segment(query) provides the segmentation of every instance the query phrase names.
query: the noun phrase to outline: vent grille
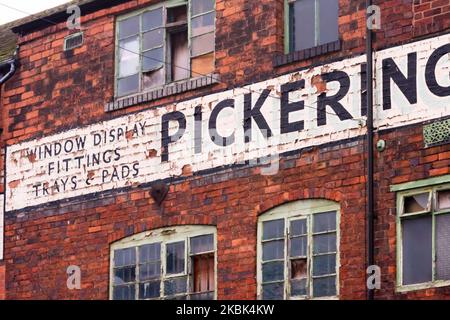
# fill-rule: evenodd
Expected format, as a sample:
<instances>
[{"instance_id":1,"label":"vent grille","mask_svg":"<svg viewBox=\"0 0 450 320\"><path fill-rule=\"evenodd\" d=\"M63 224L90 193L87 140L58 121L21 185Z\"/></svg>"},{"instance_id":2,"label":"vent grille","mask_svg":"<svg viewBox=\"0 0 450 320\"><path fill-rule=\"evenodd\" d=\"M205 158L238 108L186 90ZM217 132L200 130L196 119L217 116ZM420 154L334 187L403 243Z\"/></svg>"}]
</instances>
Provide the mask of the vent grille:
<instances>
[{"instance_id":1,"label":"vent grille","mask_svg":"<svg viewBox=\"0 0 450 320\"><path fill-rule=\"evenodd\" d=\"M423 132L425 147L429 147L439 145L450 143L450 119L439 121L423 126Z\"/></svg>"},{"instance_id":2,"label":"vent grille","mask_svg":"<svg viewBox=\"0 0 450 320\"><path fill-rule=\"evenodd\" d=\"M74 49L83 45L83 33L77 33L67 36L64 40L64 51L66 51Z\"/></svg>"}]
</instances>

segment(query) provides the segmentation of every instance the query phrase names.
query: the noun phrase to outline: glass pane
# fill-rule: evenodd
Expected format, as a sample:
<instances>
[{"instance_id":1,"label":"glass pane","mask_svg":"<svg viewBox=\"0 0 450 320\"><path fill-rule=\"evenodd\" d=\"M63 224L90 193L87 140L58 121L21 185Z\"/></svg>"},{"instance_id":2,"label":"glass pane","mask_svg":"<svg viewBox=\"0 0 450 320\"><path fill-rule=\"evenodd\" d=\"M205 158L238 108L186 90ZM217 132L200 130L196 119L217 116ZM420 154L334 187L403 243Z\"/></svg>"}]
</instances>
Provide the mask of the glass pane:
<instances>
[{"instance_id":1,"label":"glass pane","mask_svg":"<svg viewBox=\"0 0 450 320\"><path fill-rule=\"evenodd\" d=\"M164 30L160 28L158 29L147 32L143 34L143 50L146 50L151 49L157 47L163 46L164 37L163 31Z\"/></svg>"},{"instance_id":2,"label":"glass pane","mask_svg":"<svg viewBox=\"0 0 450 320\"><path fill-rule=\"evenodd\" d=\"M142 264L139 267L139 277L141 281L150 279L159 278L159 277L161 273L161 264L158 260L158 262L154 262Z\"/></svg>"},{"instance_id":3,"label":"glass pane","mask_svg":"<svg viewBox=\"0 0 450 320\"><path fill-rule=\"evenodd\" d=\"M328 277L313 279L313 295L314 297L318 297L335 296L336 294L336 280L335 276L330 276L332 277Z\"/></svg>"},{"instance_id":4,"label":"glass pane","mask_svg":"<svg viewBox=\"0 0 450 320\"><path fill-rule=\"evenodd\" d=\"M160 68L160 69L153 71L143 73L143 88L146 89L157 87L163 85L165 82L165 75L164 68Z\"/></svg>"},{"instance_id":5,"label":"glass pane","mask_svg":"<svg viewBox=\"0 0 450 320\"><path fill-rule=\"evenodd\" d=\"M139 63L140 59L139 50L139 37L133 37L119 42L119 76L120 78L128 76L135 74L139 71Z\"/></svg>"},{"instance_id":6,"label":"glass pane","mask_svg":"<svg viewBox=\"0 0 450 320\"><path fill-rule=\"evenodd\" d=\"M402 221L402 238L403 266L403 284L411 284L427 282L432 280L432 217L429 216L412 219L407 219Z\"/></svg>"},{"instance_id":7,"label":"glass pane","mask_svg":"<svg viewBox=\"0 0 450 320\"><path fill-rule=\"evenodd\" d=\"M167 297L167 295L172 295L182 293L186 293L187 291L187 277L179 277L181 278L177 278L164 281L164 293Z\"/></svg>"},{"instance_id":8,"label":"glass pane","mask_svg":"<svg viewBox=\"0 0 450 320\"><path fill-rule=\"evenodd\" d=\"M313 232L315 233L331 231L335 231L336 229L336 212L332 212L318 213L313 215Z\"/></svg>"},{"instance_id":9,"label":"glass pane","mask_svg":"<svg viewBox=\"0 0 450 320\"><path fill-rule=\"evenodd\" d=\"M121 96L132 93L137 92L139 89L139 76L138 74L127 77L118 80L118 95Z\"/></svg>"},{"instance_id":10,"label":"glass pane","mask_svg":"<svg viewBox=\"0 0 450 320\"><path fill-rule=\"evenodd\" d=\"M290 269L291 276L290 274L291 279L300 279L305 278L308 276L308 272L307 259L305 258L301 258L303 259L299 259L291 260L291 271Z\"/></svg>"},{"instance_id":11,"label":"glass pane","mask_svg":"<svg viewBox=\"0 0 450 320\"><path fill-rule=\"evenodd\" d=\"M298 296L307 295L307 279L301 279L299 280L292 280L290 281L291 289L290 295L293 296Z\"/></svg>"},{"instance_id":12,"label":"glass pane","mask_svg":"<svg viewBox=\"0 0 450 320\"><path fill-rule=\"evenodd\" d=\"M335 253L330 255L316 256L313 257L313 275L315 276L319 276L336 273L336 257Z\"/></svg>"},{"instance_id":13,"label":"glass pane","mask_svg":"<svg viewBox=\"0 0 450 320\"><path fill-rule=\"evenodd\" d=\"M418 195L408 196L404 197L404 212L405 214L418 212L427 211L429 206L429 193L427 192L428 193L416 194Z\"/></svg>"},{"instance_id":14,"label":"glass pane","mask_svg":"<svg viewBox=\"0 0 450 320\"><path fill-rule=\"evenodd\" d=\"M283 238L284 236L284 219L280 219L278 220L268 221L263 223L263 240L267 240L277 238Z\"/></svg>"},{"instance_id":15,"label":"glass pane","mask_svg":"<svg viewBox=\"0 0 450 320\"><path fill-rule=\"evenodd\" d=\"M185 252L185 245L184 240L179 242L167 244L166 252L167 258L166 262L167 270L167 274L176 274L184 272Z\"/></svg>"},{"instance_id":16,"label":"glass pane","mask_svg":"<svg viewBox=\"0 0 450 320\"><path fill-rule=\"evenodd\" d=\"M273 281L282 280L284 279L284 262L280 261L281 262L272 262L264 263L262 266L263 282L269 282Z\"/></svg>"},{"instance_id":17,"label":"glass pane","mask_svg":"<svg viewBox=\"0 0 450 320\"><path fill-rule=\"evenodd\" d=\"M301 219L299 220L291 221L290 230L290 235L293 236L306 235L307 233L307 220L305 219Z\"/></svg>"},{"instance_id":18,"label":"glass pane","mask_svg":"<svg viewBox=\"0 0 450 320\"><path fill-rule=\"evenodd\" d=\"M196 254L211 251L215 250L214 249L214 243L213 245L214 240L212 239L214 239L212 234L208 235L205 235L191 238L190 241L190 246L191 254Z\"/></svg>"},{"instance_id":19,"label":"glass pane","mask_svg":"<svg viewBox=\"0 0 450 320\"><path fill-rule=\"evenodd\" d=\"M130 18L119 22L119 39L122 39L133 35L137 35L139 32L139 16L135 16L135 17Z\"/></svg>"},{"instance_id":20,"label":"glass pane","mask_svg":"<svg viewBox=\"0 0 450 320\"><path fill-rule=\"evenodd\" d=\"M446 190L444 191L439 191L438 194L438 210L443 210L450 209L450 190Z\"/></svg>"},{"instance_id":21,"label":"glass pane","mask_svg":"<svg viewBox=\"0 0 450 320\"><path fill-rule=\"evenodd\" d=\"M300 237L292 238L290 241L290 257L306 256L307 254L307 236L302 236Z\"/></svg>"},{"instance_id":22,"label":"glass pane","mask_svg":"<svg viewBox=\"0 0 450 320\"><path fill-rule=\"evenodd\" d=\"M262 247L263 251L263 261L279 259L283 259L284 257L284 240L280 240L276 241L272 241L263 243Z\"/></svg>"},{"instance_id":23,"label":"glass pane","mask_svg":"<svg viewBox=\"0 0 450 320\"><path fill-rule=\"evenodd\" d=\"M113 289L113 299L116 300L135 300L135 285L127 285L125 286L115 286Z\"/></svg>"},{"instance_id":24,"label":"glass pane","mask_svg":"<svg viewBox=\"0 0 450 320\"><path fill-rule=\"evenodd\" d=\"M159 261L161 256L160 249L161 245L160 243L156 243L154 244L145 245L140 247L139 246L140 262L141 263L153 261Z\"/></svg>"},{"instance_id":25,"label":"glass pane","mask_svg":"<svg viewBox=\"0 0 450 320\"><path fill-rule=\"evenodd\" d=\"M139 298L141 299L145 299L156 298L160 297L160 281L154 281L152 282L148 282L139 284Z\"/></svg>"},{"instance_id":26,"label":"glass pane","mask_svg":"<svg viewBox=\"0 0 450 320\"><path fill-rule=\"evenodd\" d=\"M164 52L163 48L157 48L159 49L154 49L143 53L143 71L145 72L157 69L163 66L164 64L164 60L163 56Z\"/></svg>"},{"instance_id":27,"label":"glass pane","mask_svg":"<svg viewBox=\"0 0 450 320\"><path fill-rule=\"evenodd\" d=\"M194 38L192 38L192 56L195 56L211 52L215 50L215 43L214 32L212 33L205 34Z\"/></svg>"},{"instance_id":28,"label":"glass pane","mask_svg":"<svg viewBox=\"0 0 450 320\"><path fill-rule=\"evenodd\" d=\"M210 293L203 293L193 294L190 296L190 300L213 300L214 298L214 293L212 292L208 292Z\"/></svg>"},{"instance_id":29,"label":"glass pane","mask_svg":"<svg viewBox=\"0 0 450 320\"><path fill-rule=\"evenodd\" d=\"M313 250L314 254L319 254L323 253L336 252L336 235L334 232L333 234L329 234L317 235L313 236Z\"/></svg>"},{"instance_id":30,"label":"glass pane","mask_svg":"<svg viewBox=\"0 0 450 320\"><path fill-rule=\"evenodd\" d=\"M214 10L214 0L191 0L192 11L192 15L196 15L210 11Z\"/></svg>"},{"instance_id":31,"label":"glass pane","mask_svg":"<svg viewBox=\"0 0 450 320\"><path fill-rule=\"evenodd\" d=\"M315 0L304 0L300 1L296 1L293 6L294 11L293 16L292 30L291 31L293 35L292 39L294 40L294 50L296 51L305 49L310 48L315 46Z\"/></svg>"},{"instance_id":32,"label":"glass pane","mask_svg":"<svg viewBox=\"0 0 450 320\"><path fill-rule=\"evenodd\" d=\"M319 0L319 32L320 36L319 45L328 43L336 41L339 39L338 22L339 12L339 1L335 0Z\"/></svg>"},{"instance_id":33,"label":"glass pane","mask_svg":"<svg viewBox=\"0 0 450 320\"><path fill-rule=\"evenodd\" d=\"M284 297L284 285L281 281L281 283L277 283L267 284L262 285L262 296L263 300L282 300Z\"/></svg>"},{"instance_id":34,"label":"glass pane","mask_svg":"<svg viewBox=\"0 0 450 320\"><path fill-rule=\"evenodd\" d=\"M114 265L115 267L124 266L134 265L136 262L135 251L135 247L132 248L122 249L114 251Z\"/></svg>"},{"instance_id":35,"label":"glass pane","mask_svg":"<svg viewBox=\"0 0 450 320\"><path fill-rule=\"evenodd\" d=\"M192 36L196 36L214 31L215 13L216 12L211 12L211 13L197 17L193 19L192 20Z\"/></svg>"},{"instance_id":36,"label":"glass pane","mask_svg":"<svg viewBox=\"0 0 450 320\"><path fill-rule=\"evenodd\" d=\"M119 284L117 285L128 283L135 282L135 266L130 266L132 267L127 267L114 269L114 284Z\"/></svg>"},{"instance_id":37,"label":"glass pane","mask_svg":"<svg viewBox=\"0 0 450 320\"><path fill-rule=\"evenodd\" d=\"M163 22L162 13L163 8L159 8L154 10L144 13L142 17L143 21L142 20L143 25L142 29L144 30L142 31L146 31L157 28L162 26Z\"/></svg>"},{"instance_id":38,"label":"glass pane","mask_svg":"<svg viewBox=\"0 0 450 320\"><path fill-rule=\"evenodd\" d=\"M450 280L450 214L440 215L436 216L436 268L437 278L441 280Z\"/></svg>"}]
</instances>

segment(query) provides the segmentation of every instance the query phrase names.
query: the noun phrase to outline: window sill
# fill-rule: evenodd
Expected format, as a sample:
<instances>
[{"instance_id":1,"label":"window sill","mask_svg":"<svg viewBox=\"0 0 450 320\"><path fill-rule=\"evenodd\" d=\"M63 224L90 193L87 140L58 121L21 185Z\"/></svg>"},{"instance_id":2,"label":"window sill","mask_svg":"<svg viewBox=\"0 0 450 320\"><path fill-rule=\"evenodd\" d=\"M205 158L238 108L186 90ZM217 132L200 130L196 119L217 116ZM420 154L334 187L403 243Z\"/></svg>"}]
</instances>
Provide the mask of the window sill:
<instances>
[{"instance_id":1,"label":"window sill","mask_svg":"<svg viewBox=\"0 0 450 320\"><path fill-rule=\"evenodd\" d=\"M171 83L162 87L151 89L147 91L127 96L113 99L115 100L105 105L105 112L110 112L122 109L143 103L154 101L166 97L209 86L220 82L219 75L215 73L212 73L207 75Z\"/></svg>"},{"instance_id":2,"label":"window sill","mask_svg":"<svg viewBox=\"0 0 450 320\"><path fill-rule=\"evenodd\" d=\"M430 289L443 287L450 286L450 281L448 280L440 280L442 281L437 281L430 283L415 284L411 285L407 285L397 286L396 291L402 293L400 292L418 291L416 290Z\"/></svg>"},{"instance_id":3,"label":"window sill","mask_svg":"<svg viewBox=\"0 0 450 320\"><path fill-rule=\"evenodd\" d=\"M340 51L341 49L341 41L337 39L337 41L325 44L311 48L293 52L283 55L279 55L274 58L273 63L273 67L278 67L295 62L307 60L321 55L333 52Z\"/></svg>"}]
</instances>

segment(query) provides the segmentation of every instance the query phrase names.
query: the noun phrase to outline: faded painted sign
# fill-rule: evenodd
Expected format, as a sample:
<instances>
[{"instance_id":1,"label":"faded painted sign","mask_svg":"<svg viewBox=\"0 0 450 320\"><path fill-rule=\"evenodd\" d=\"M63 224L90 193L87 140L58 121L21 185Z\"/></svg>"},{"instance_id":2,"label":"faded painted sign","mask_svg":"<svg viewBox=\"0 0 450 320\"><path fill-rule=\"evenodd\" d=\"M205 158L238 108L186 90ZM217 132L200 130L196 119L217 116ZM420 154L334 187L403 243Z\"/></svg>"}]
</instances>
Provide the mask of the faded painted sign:
<instances>
[{"instance_id":1,"label":"faded painted sign","mask_svg":"<svg viewBox=\"0 0 450 320\"><path fill-rule=\"evenodd\" d=\"M334 141L363 135L366 131L364 121L366 114L365 56L360 56L296 72L247 86L117 118L8 147L7 160L6 211L15 210L44 203L116 188L120 188L233 164ZM375 103L375 125L379 128L397 127L450 114L450 35L446 35L381 51L375 54Z\"/></svg>"}]
</instances>

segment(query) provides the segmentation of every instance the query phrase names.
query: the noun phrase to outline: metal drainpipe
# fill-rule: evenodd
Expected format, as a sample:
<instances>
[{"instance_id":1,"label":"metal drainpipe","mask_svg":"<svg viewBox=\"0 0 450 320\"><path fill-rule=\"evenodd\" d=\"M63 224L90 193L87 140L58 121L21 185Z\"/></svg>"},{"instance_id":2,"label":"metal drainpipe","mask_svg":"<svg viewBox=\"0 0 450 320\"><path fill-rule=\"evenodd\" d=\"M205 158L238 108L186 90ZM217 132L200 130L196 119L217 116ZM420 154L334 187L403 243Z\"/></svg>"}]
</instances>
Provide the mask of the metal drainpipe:
<instances>
[{"instance_id":1,"label":"metal drainpipe","mask_svg":"<svg viewBox=\"0 0 450 320\"><path fill-rule=\"evenodd\" d=\"M10 70L1 78L0 79L0 86L10 78L12 77L16 70L18 59L18 52L19 48L17 46L15 53L14 52L14 57L10 60L2 64L4 65L9 64L10 66Z\"/></svg>"},{"instance_id":2,"label":"metal drainpipe","mask_svg":"<svg viewBox=\"0 0 450 320\"><path fill-rule=\"evenodd\" d=\"M367 266L374 265L374 150L373 143L374 139L373 116L373 46L372 31L366 23L366 37L367 77L367 148L368 152L367 169L367 219L366 226L367 256ZM367 300L374 300L374 290L367 288ZM366 0L366 10L372 5L372 0ZM369 11L367 13L367 22L370 15Z\"/></svg>"}]
</instances>

